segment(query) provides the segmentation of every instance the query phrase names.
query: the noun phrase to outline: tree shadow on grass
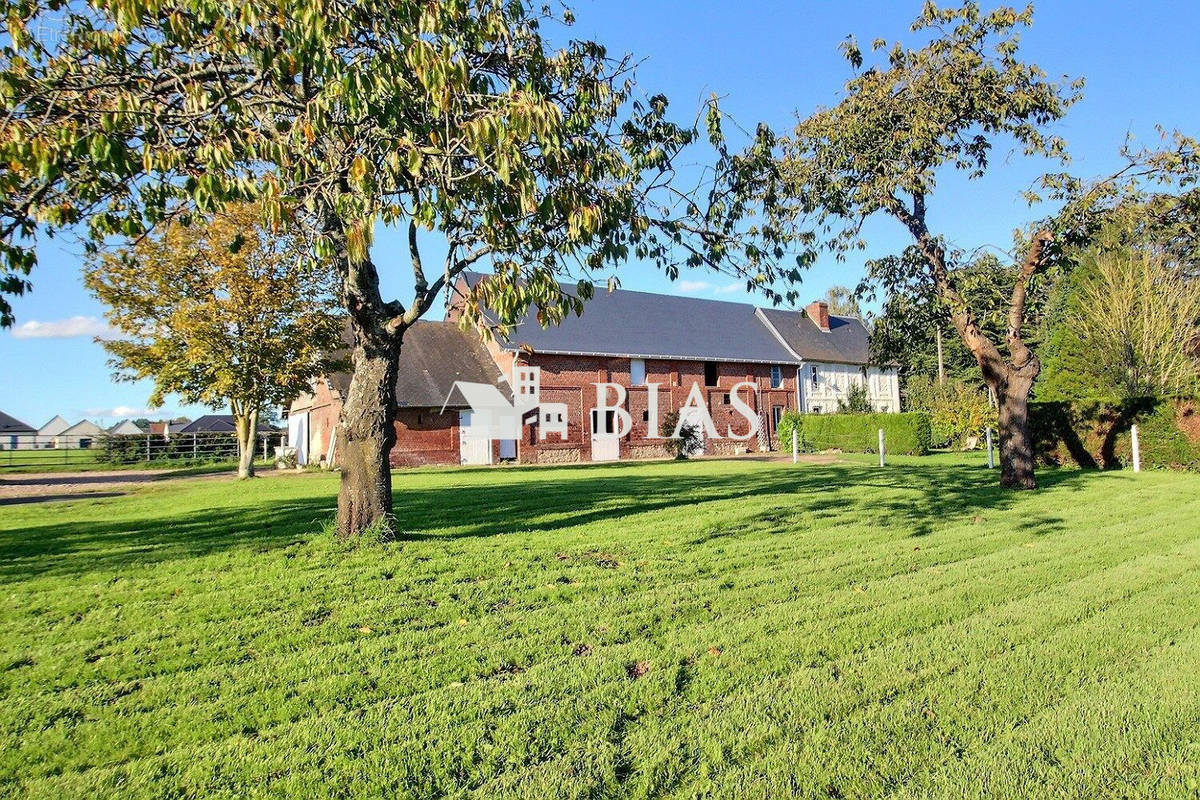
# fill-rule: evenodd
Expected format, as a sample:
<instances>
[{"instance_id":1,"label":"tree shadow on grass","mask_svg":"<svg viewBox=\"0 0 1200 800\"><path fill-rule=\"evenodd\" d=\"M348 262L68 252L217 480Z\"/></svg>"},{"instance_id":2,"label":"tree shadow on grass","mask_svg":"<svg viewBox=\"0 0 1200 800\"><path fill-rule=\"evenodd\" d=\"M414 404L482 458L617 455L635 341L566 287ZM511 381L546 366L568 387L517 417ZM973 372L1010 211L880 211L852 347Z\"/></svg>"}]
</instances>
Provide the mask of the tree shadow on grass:
<instances>
[{"instance_id":1,"label":"tree shadow on grass","mask_svg":"<svg viewBox=\"0 0 1200 800\"><path fill-rule=\"evenodd\" d=\"M502 472L504 480L464 484L454 478L474 471L447 472L444 487L407 486L404 472L396 475L395 513L405 541L414 542L549 533L593 523L627 525L629 518L650 512L673 511L685 516L696 505L775 497L771 504L782 511L824 517L855 514L914 536L928 535L940 524L1013 505L1028 495L998 488L996 472L959 465L922 464L882 468L843 464L742 468L732 465L715 472L685 462L648 474L636 464L559 470L513 468ZM0 581L45 575L121 569L237 548L270 550L309 540L332 515L336 501L332 494L243 507L155 514L122 521L55 522L0 532ZM1088 474L1077 470L1043 470L1038 475L1044 493L1082 488ZM1049 519L1039 529L1054 528ZM770 525L768 518L753 525Z\"/></svg>"}]
</instances>

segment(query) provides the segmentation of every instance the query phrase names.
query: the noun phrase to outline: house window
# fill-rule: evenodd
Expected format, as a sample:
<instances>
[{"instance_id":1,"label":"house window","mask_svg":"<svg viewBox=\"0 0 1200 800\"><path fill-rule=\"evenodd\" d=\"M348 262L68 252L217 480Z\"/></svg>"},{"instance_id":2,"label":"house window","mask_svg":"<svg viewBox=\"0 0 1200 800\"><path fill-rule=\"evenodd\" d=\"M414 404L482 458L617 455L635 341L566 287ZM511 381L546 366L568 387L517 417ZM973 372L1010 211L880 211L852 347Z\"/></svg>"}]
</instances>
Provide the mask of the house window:
<instances>
[{"instance_id":1,"label":"house window","mask_svg":"<svg viewBox=\"0 0 1200 800\"><path fill-rule=\"evenodd\" d=\"M630 365L631 383L632 386L641 386L645 385L646 379L646 367L644 359L631 359Z\"/></svg>"},{"instance_id":2,"label":"house window","mask_svg":"<svg viewBox=\"0 0 1200 800\"><path fill-rule=\"evenodd\" d=\"M817 368L814 365L811 369L811 381L814 388L818 386L819 381L819 377Z\"/></svg>"},{"instance_id":3,"label":"house window","mask_svg":"<svg viewBox=\"0 0 1200 800\"><path fill-rule=\"evenodd\" d=\"M784 407L780 405L776 405L772 407L772 431L777 432L784 411Z\"/></svg>"},{"instance_id":4,"label":"house window","mask_svg":"<svg viewBox=\"0 0 1200 800\"><path fill-rule=\"evenodd\" d=\"M772 389L776 389L781 388L783 381L783 376L782 367L778 365L772 365L770 374L771 382L770 384Z\"/></svg>"},{"instance_id":5,"label":"house window","mask_svg":"<svg viewBox=\"0 0 1200 800\"><path fill-rule=\"evenodd\" d=\"M730 403L730 394L726 392L723 396L723 404L725 405L729 405Z\"/></svg>"},{"instance_id":6,"label":"house window","mask_svg":"<svg viewBox=\"0 0 1200 800\"><path fill-rule=\"evenodd\" d=\"M718 382L717 375L717 366L716 362L709 361L704 363L705 386L717 386Z\"/></svg>"},{"instance_id":7,"label":"house window","mask_svg":"<svg viewBox=\"0 0 1200 800\"><path fill-rule=\"evenodd\" d=\"M648 409L643 411L643 422L649 422L649 413Z\"/></svg>"},{"instance_id":8,"label":"house window","mask_svg":"<svg viewBox=\"0 0 1200 800\"><path fill-rule=\"evenodd\" d=\"M819 414L821 413L821 407L819 406L813 406L810 413Z\"/></svg>"}]
</instances>

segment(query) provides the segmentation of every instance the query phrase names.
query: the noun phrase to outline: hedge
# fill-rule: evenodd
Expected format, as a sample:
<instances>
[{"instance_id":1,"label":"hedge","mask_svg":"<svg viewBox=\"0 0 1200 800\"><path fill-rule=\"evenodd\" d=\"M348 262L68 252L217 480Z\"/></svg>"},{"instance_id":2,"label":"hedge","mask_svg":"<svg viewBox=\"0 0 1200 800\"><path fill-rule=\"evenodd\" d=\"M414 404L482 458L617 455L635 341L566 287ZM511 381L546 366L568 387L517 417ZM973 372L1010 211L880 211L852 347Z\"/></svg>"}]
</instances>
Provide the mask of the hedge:
<instances>
[{"instance_id":1,"label":"hedge","mask_svg":"<svg viewBox=\"0 0 1200 800\"><path fill-rule=\"evenodd\" d=\"M1138 424L1142 467L1200 470L1200 398L1137 398L1123 401L1101 400L1097 399L1066 402L1036 402L1030 404L1030 426L1039 460L1045 464L1110 469L1126 467L1132 463L1131 425Z\"/></svg>"},{"instance_id":2,"label":"hedge","mask_svg":"<svg viewBox=\"0 0 1200 800\"><path fill-rule=\"evenodd\" d=\"M888 452L918 455L926 454L931 448L931 426L929 414L923 412L860 414L803 414L789 412L784 414L778 426L779 447L783 450L790 450L793 427L797 427L800 449L806 452L835 449L852 452L876 452L878 447L878 431L883 428L885 435L885 447Z\"/></svg>"},{"instance_id":3,"label":"hedge","mask_svg":"<svg viewBox=\"0 0 1200 800\"><path fill-rule=\"evenodd\" d=\"M94 446L98 451L97 460L104 463L123 464L176 461L236 461L238 457L238 446L236 437L231 433L203 432L194 434L174 434L169 440L160 435L140 434L98 436ZM267 437L268 447L280 445L283 433L262 431L256 439L257 447L262 448L263 435Z\"/></svg>"}]
</instances>

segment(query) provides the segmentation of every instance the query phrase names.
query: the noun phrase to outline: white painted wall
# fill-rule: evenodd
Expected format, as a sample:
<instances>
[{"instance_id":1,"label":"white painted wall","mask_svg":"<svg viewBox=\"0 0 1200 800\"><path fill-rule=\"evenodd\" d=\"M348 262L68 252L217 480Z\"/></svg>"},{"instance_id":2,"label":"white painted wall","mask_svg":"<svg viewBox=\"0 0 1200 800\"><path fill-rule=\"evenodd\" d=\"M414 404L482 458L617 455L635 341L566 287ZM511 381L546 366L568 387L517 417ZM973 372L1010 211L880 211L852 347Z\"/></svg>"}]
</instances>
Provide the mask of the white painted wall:
<instances>
[{"instance_id":1,"label":"white painted wall","mask_svg":"<svg viewBox=\"0 0 1200 800\"><path fill-rule=\"evenodd\" d=\"M836 413L839 400L846 399L851 384L866 382L873 407L880 412L898 412L900 408L898 374L894 368L868 367L864 379L863 368L857 365L817 362L806 362L800 371L801 385L801 410L806 413Z\"/></svg>"}]
</instances>

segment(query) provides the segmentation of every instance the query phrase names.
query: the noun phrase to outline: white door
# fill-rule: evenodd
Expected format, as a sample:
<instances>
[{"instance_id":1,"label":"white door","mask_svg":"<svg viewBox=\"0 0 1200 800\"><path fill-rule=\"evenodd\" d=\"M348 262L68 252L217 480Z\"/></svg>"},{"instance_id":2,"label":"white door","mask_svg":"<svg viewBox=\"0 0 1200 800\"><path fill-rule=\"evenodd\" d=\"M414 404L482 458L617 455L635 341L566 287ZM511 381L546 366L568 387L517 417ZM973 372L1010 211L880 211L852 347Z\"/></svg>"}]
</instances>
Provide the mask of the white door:
<instances>
[{"instance_id":1,"label":"white door","mask_svg":"<svg viewBox=\"0 0 1200 800\"><path fill-rule=\"evenodd\" d=\"M459 438L460 442L460 463L464 465L487 465L491 463L491 455L492 451L491 440L470 438L466 437L466 429L471 425L472 411L461 411L460 416Z\"/></svg>"},{"instance_id":2,"label":"white door","mask_svg":"<svg viewBox=\"0 0 1200 800\"><path fill-rule=\"evenodd\" d=\"M289 414L288 421L288 445L296 448L297 460L297 465L303 465L307 463L309 439L308 428L309 416L307 412Z\"/></svg>"},{"instance_id":3,"label":"white door","mask_svg":"<svg viewBox=\"0 0 1200 800\"><path fill-rule=\"evenodd\" d=\"M592 409L591 414L592 431L591 438L592 461L613 461L619 459L619 439L614 436L602 436L597 434L615 429L615 411L606 411L603 419L600 418L597 409Z\"/></svg>"}]
</instances>

